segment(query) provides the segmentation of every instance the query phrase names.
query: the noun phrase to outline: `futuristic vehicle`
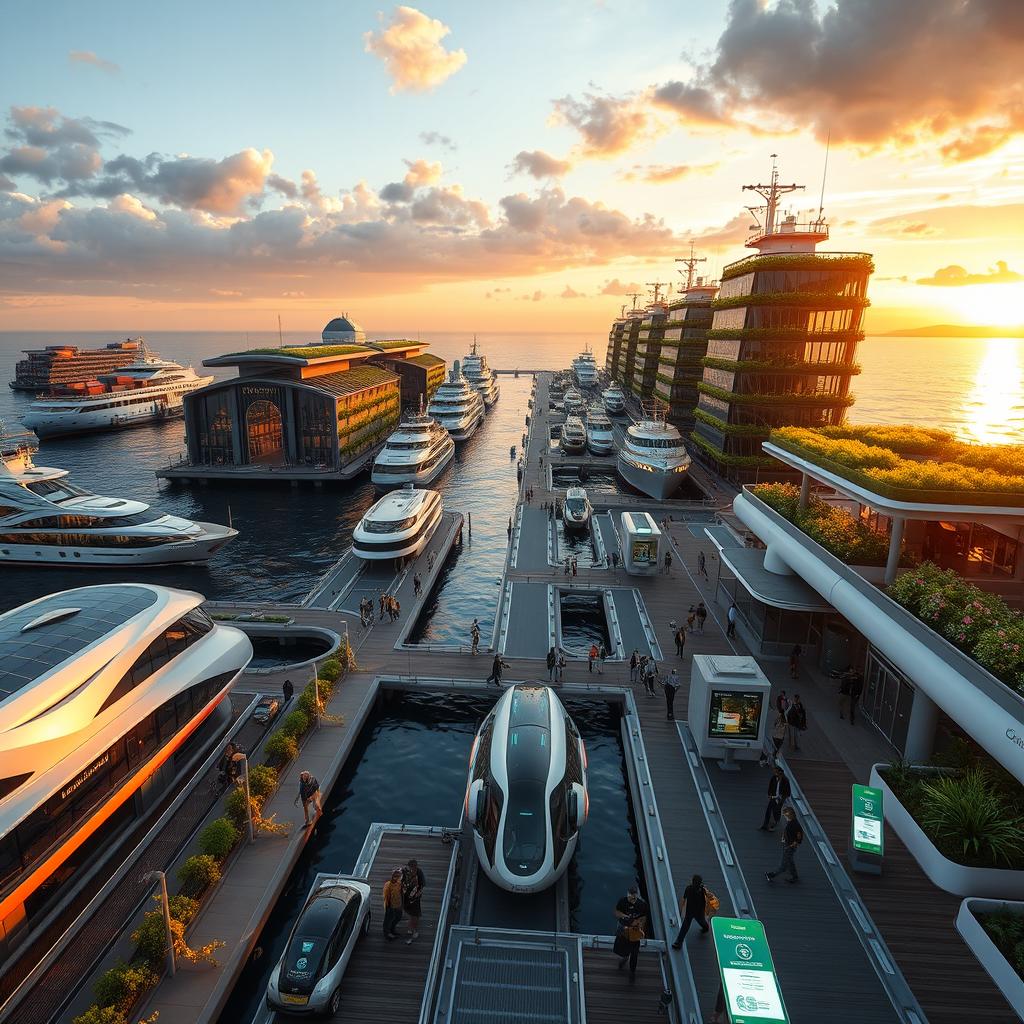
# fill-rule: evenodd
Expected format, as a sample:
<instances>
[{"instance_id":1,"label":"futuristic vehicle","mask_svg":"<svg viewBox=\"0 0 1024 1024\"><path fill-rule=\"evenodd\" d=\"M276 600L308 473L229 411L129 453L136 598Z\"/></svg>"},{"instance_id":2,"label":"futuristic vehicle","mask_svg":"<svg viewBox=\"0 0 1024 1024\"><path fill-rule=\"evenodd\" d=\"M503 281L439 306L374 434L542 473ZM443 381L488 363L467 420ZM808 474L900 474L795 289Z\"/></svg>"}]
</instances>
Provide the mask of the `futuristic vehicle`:
<instances>
[{"instance_id":1,"label":"futuristic vehicle","mask_svg":"<svg viewBox=\"0 0 1024 1024\"><path fill-rule=\"evenodd\" d=\"M513 892L539 892L554 884L566 869L575 851L578 834L587 817L589 802L586 780L586 752L579 731L552 689L540 684L514 684L502 696L482 724L472 748L466 802L466 819L473 826L475 847L484 872L496 885Z\"/></svg>"}]
</instances>

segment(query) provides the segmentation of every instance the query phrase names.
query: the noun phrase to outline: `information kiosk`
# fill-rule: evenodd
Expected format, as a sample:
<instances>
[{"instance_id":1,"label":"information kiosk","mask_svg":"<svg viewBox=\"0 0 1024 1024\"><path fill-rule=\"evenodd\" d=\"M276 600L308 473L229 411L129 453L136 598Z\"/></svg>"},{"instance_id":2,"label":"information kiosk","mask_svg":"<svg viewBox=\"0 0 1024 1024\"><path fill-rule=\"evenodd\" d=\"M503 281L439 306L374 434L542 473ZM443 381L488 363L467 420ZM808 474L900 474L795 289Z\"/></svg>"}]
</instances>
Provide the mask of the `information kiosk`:
<instances>
[{"instance_id":1,"label":"information kiosk","mask_svg":"<svg viewBox=\"0 0 1024 1024\"><path fill-rule=\"evenodd\" d=\"M660 572L661 531L652 516L645 512L622 512L620 518L620 543L625 571L632 575L652 575Z\"/></svg>"},{"instance_id":2,"label":"information kiosk","mask_svg":"<svg viewBox=\"0 0 1024 1024\"><path fill-rule=\"evenodd\" d=\"M719 756L722 769L736 769L735 760L756 760L760 757L770 720L770 682L751 656L693 655L688 710L688 723L702 757Z\"/></svg>"}]
</instances>

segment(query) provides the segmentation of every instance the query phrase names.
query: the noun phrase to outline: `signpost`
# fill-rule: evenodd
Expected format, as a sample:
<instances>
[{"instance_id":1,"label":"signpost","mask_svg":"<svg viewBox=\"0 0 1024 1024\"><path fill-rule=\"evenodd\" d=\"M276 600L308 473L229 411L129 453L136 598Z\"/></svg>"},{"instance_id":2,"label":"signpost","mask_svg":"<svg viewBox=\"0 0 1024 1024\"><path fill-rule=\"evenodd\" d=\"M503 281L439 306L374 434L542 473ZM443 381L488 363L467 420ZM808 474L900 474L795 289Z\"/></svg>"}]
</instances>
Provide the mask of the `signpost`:
<instances>
[{"instance_id":1,"label":"signpost","mask_svg":"<svg viewBox=\"0 0 1024 1024\"><path fill-rule=\"evenodd\" d=\"M758 920L714 917L711 922L727 1013L732 1024L790 1024L787 1014L763 926Z\"/></svg>"},{"instance_id":2,"label":"signpost","mask_svg":"<svg viewBox=\"0 0 1024 1024\"><path fill-rule=\"evenodd\" d=\"M848 856L852 869L865 873L881 874L884 840L883 793L880 789L853 783L852 790L852 808L850 842Z\"/></svg>"}]
</instances>

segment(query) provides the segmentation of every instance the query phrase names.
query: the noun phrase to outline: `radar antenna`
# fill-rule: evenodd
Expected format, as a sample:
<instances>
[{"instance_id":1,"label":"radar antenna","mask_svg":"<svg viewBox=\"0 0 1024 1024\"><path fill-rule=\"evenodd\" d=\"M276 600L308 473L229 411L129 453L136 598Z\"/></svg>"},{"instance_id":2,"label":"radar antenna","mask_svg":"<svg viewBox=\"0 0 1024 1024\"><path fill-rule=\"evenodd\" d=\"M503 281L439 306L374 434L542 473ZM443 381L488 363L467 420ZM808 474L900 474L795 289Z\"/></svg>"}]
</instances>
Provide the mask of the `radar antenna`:
<instances>
[{"instance_id":1,"label":"radar antenna","mask_svg":"<svg viewBox=\"0 0 1024 1024\"><path fill-rule=\"evenodd\" d=\"M632 298L632 309L635 310L637 303L637 299L642 296L642 293L626 293L626 296Z\"/></svg>"},{"instance_id":2,"label":"radar antenna","mask_svg":"<svg viewBox=\"0 0 1024 1024\"><path fill-rule=\"evenodd\" d=\"M674 262L684 264L686 268L686 290L690 289L693 285L695 270L698 263L707 261L707 257L695 257L695 252L694 243L691 239L689 257L685 258L676 258ZM683 274L683 268L678 268L678 273Z\"/></svg>"},{"instance_id":3,"label":"radar antenna","mask_svg":"<svg viewBox=\"0 0 1024 1024\"><path fill-rule=\"evenodd\" d=\"M782 196L798 190L803 190L805 186L793 183L789 184L780 184L778 179L777 154L771 154L772 163L771 180L769 184L761 183L741 186L744 191L749 190L755 192L765 200L766 206L755 208L747 207L756 217L758 212L763 210L765 215L765 222L763 226L764 234L769 235L774 233L779 202Z\"/></svg>"},{"instance_id":4,"label":"radar antenna","mask_svg":"<svg viewBox=\"0 0 1024 1024\"><path fill-rule=\"evenodd\" d=\"M653 304L659 302L661 289L666 286L669 282L659 282L646 282L647 286L653 290L653 299L652 297Z\"/></svg>"}]
</instances>

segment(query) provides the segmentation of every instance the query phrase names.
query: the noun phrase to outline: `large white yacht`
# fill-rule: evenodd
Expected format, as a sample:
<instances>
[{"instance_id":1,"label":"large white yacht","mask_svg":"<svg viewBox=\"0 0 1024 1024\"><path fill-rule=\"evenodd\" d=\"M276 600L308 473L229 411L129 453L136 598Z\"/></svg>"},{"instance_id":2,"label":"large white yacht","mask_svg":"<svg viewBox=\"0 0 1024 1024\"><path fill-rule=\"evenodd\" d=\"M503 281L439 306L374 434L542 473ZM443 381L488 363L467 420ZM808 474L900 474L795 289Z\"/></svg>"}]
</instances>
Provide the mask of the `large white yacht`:
<instances>
[{"instance_id":1,"label":"large white yacht","mask_svg":"<svg viewBox=\"0 0 1024 1024\"><path fill-rule=\"evenodd\" d=\"M594 403L588 408L586 430L587 446L594 455L607 455L612 451L614 438L613 427L611 421L600 404Z\"/></svg>"},{"instance_id":2,"label":"large white yacht","mask_svg":"<svg viewBox=\"0 0 1024 1024\"><path fill-rule=\"evenodd\" d=\"M572 361L573 372L578 383L582 388L588 388L597 384L599 376L594 355L588 347Z\"/></svg>"},{"instance_id":3,"label":"large white yacht","mask_svg":"<svg viewBox=\"0 0 1024 1024\"><path fill-rule=\"evenodd\" d=\"M634 423L627 430L625 443L619 447L617 457L617 471L627 483L648 496L658 499L669 498L681 485L691 462L680 433L676 427L668 423L659 414Z\"/></svg>"},{"instance_id":4,"label":"large white yacht","mask_svg":"<svg viewBox=\"0 0 1024 1024\"><path fill-rule=\"evenodd\" d=\"M489 367L486 357L477 351L477 343L474 336L471 352L465 356L462 362L462 371L465 378L474 389L479 392L485 403L485 407L489 409L498 399L500 392L496 373Z\"/></svg>"},{"instance_id":5,"label":"large white yacht","mask_svg":"<svg viewBox=\"0 0 1024 1024\"><path fill-rule=\"evenodd\" d=\"M443 506L439 492L428 489L416 489L409 483L382 497L369 509L357 525L353 533L353 550L355 555L366 560L398 559L418 555L432 536L442 516Z\"/></svg>"},{"instance_id":6,"label":"large white yacht","mask_svg":"<svg viewBox=\"0 0 1024 1024\"><path fill-rule=\"evenodd\" d=\"M602 392L602 398L605 410L611 416L620 415L625 411L626 405L625 393L617 382L613 382L607 389Z\"/></svg>"},{"instance_id":7,"label":"large white yacht","mask_svg":"<svg viewBox=\"0 0 1024 1024\"><path fill-rule=\"evenodd\" d=\"M183 415L183 397L213 382L214 376L199 376L192 367L165 360L144 350L138 359L115 371L99 375L95 381L78 382L31 403L28 412L21 417L23 423L41 438L128 427Z\"/></svg>"},{"instance_id":8,"label":"large white yacht","mask_svg":"<svg viewBox=\"0 0 1024 1024\"><path fill-rule=\"evenodd\" d=\"M576 388L570 387L565 391L563 399L563 408L566 415L580 415L584 412L585 406L584 398Z\"/></svg>"},{"instance_id":9,"label":"large white yacht","mask_svg":"<svg viewBox=\"0 0 1024 1024\"><path fill-rule=\"evenodd\" d=\"M371 474L371 481L379 487L390 488L408 483L420 486L428 485L438 477L451 460L455 450L455 443L448 431L423 411L422 398L419 412L407 414L376 457Z\"/></svg>"},{"instance_id":10,"label":"large white yacht","mask_svg":"<svg viewBox=\"0 0 1024 1024\"><path fill-rule=\"evenodd\" d=\"M30 435L0 437L0 562L69 566L149 566L206 561L239 534L229 527L183 519L157 511L143 502L100 496L69 483L67 470L35 466L32 457L34 438Z\"/></svg>"},{"instance_id":11,"label":"large white yacht","mask_svg":"<svg viewBox=\"0 0 1024 1024\"><path fill-rule=\"evenodd\" d=\"M427 413L447 430L455 442L470 438L483 420L485 409L483 397L473 388L462 374L460 363L457 359L451 368L448 381L438 387L428 407Z\"/></svg>"},{"instance_id":12,"label":"large white yacht","mask_svg":"<svg viewBox=\"0 0 1024 1024\"><path fill-rule=\"evenodd\" d=\"M560 449L567 454L574 454L583 452L586 446L587 435L581 419L574 415L567 418L561 432L560 441Z\"/></svg>"}]
</instances>

